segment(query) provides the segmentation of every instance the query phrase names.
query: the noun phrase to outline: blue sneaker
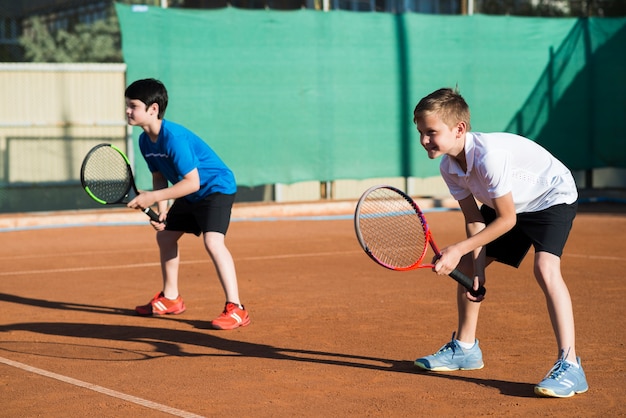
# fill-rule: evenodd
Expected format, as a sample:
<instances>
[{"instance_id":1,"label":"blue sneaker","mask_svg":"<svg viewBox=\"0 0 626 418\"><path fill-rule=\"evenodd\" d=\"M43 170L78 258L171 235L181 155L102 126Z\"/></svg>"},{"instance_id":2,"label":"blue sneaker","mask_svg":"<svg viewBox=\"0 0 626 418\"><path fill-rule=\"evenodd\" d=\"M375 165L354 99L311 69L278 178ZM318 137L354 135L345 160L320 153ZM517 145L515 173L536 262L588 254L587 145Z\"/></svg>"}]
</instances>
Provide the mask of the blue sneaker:
<instances>
[{"instance_id":1,"label":"blue sneaker","mask_svg":"<svg viewBox=\"0 0 626 418\"><path fill-rule=\"evenodd\" d=\"M581 360L577 356L578 368L565 360L566 356L565 352L561 350L561 356L556 362L552 368L541 382L535 386L534 391L536 395L547 397L557 397L559 398L570 397L576 394L583 393L588 390L588 386L585 374L581 364Z\"/></svg>"},{"instance_id":2,"label":"blue sneaker","mask_svg":"<svg viewBox=\"0 0 626 418\"><path fill-rule=\"evenodd\" d=\"M463 349L455 340L455 333L453 333L451 341L439 349L439 351L431 355L425 357L419 358L414 361L415 366L428 371L443 371L466 370L473 370L482 369L484 365L482 357L482 353L477 339L474 346L470 349Z\"/></svg>"}]
</instances>

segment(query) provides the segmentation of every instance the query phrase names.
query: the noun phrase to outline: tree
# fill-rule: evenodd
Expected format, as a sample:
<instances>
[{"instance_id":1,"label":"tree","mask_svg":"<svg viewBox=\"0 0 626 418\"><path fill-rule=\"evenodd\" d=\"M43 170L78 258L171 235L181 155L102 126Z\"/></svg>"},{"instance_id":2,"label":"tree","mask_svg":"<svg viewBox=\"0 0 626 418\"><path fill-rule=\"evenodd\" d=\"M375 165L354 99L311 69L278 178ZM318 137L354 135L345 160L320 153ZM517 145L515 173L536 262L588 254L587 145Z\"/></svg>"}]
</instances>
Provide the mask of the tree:
<instances>
[{"instance_id":1,"label":"tree","mask_svg":"<svg viewBox=\"0 0 626 418\"><path fill-rule=\"evenodd\" d=\"M52 34L39 16L30 19L30 28L19 40L20 44L24 49L24 56L26 61L37 62L55 62L59 63L76 62L97 62L102 63L123 62L121 50L121 38L118 19L113 15L106 19L97 21L91 24L77 24L72 32L61 29Z\"/></svg>"},{"instance_id":2,"label":"tree","mask_svg":"<svg viewBox=\"0 0 626 418\"><path fill-rule=\"evenodd\" d=\"M480 13L495 15L518 15L527 16L560 17L564 16L573 17L583 17L587 16L608 17L626 16L626 1L622 0L538 0L532 1L528 0L524 1L512 0L474 0L476 4L476 10Z\"/></svg>"}]
</instances>

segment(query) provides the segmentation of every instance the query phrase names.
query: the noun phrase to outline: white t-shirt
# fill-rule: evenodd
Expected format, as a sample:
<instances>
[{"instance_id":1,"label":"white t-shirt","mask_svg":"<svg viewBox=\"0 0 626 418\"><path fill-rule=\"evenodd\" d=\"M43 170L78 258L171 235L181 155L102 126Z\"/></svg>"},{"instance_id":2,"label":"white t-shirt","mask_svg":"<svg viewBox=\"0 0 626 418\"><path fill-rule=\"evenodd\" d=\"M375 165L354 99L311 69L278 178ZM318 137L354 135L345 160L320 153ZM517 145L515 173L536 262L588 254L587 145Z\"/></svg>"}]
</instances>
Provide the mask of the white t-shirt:
<instances>
[{"instance_id":1,"label":"white t-shirt","mask_svg":"<svg viewBox=\"0 0 626 418\"><path fill-rule=\"evenodd\" d=\"M464 173L456 160L447 155L443 156L440 165L440 172L452 195L457 200L462 200L471 194L480 202L494 208L493 199L511 192L517 213L534 212L562 203L571 204L577 200L578 194L574 178L568 168L541 146L524 137L508 133L484 133L468 132L466 137L464 146L468 171Z\"/></svg>"}]
</instances>

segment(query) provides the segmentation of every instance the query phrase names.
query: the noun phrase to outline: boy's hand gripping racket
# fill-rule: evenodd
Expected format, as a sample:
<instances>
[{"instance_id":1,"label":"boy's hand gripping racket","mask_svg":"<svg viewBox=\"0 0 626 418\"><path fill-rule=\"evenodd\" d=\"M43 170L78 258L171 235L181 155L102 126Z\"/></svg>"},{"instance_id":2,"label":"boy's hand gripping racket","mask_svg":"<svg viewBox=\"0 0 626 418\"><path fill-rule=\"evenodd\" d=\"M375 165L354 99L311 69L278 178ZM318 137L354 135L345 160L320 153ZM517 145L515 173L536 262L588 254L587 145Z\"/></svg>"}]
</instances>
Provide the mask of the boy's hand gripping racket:
<instances>
[{"instance_id":1,"label":"boy's hand gripping racket","mask_svg":"<svg viewBox=\"0 0 626 418\"><path fill-rule=\"evenodd\" d=\"M403 271L421 268L434 268L434 263L423 263L429 244L435 254L435 259L442 255L433 239L424 215L413 199L400 190L390 186L373 186L365 191L357 203L354 222L357 238L364 251L377 263L386 268L399 271ZM455 269L449 274L452 278L462 285L475 297L485 294L486 290L482 285L478 290L473 290L473 280L461 272Z\"/></svg>"},{"instance_id":2,"label":"boy's hand gripping racket","mask_svg":"<svg viewBox=\"0 0 626 418\"><path fill-rule=\"evenodd\" d=\"M87 194L97 202L107 205L114 204L126 204L139 193L135 184L128 158L120 149L110 144L99 144L90 150L84 158L81 169L81 183ZM154 222L160 222L159 216L150 208L142 209Z\"/></svg>"}]
</instances>

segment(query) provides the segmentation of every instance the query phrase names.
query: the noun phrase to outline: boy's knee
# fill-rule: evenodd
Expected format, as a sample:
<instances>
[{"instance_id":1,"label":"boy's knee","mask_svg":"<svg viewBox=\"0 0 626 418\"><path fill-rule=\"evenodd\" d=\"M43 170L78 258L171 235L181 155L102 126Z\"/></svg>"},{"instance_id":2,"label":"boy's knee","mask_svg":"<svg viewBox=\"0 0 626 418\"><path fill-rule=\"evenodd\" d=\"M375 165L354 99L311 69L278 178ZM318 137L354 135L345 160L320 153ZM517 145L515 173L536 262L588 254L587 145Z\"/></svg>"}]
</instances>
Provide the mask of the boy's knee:
<instances>
[{"instance_id":1,"label":"boy's knee","mask_svg":"<svg viewBox=\"0 0 626 418\"><path fill-rule=\"evenodd\" d=\"M204 240L205 246L208 252L212 254L221 252L226 248L223 236L211 234L205 234Z\"/></svg>"},{"instance_id":2,"label":"boy's knee","mask_svg":"<svg viewBox=\"0 0 626 418\"><path fill-rule=\"evenodd\" d=\"M171 232L172 231L159 231L156 235L156 239L157 243L160 247L164 246L168 246L175 245L177 242L181 235L176 234Z\"/></svg>"}]
</instances>

